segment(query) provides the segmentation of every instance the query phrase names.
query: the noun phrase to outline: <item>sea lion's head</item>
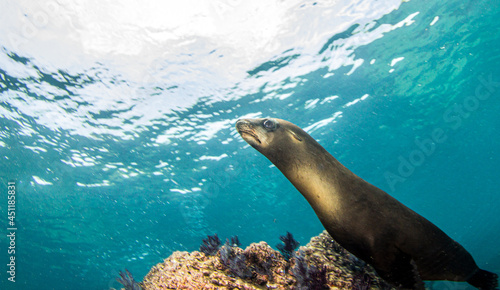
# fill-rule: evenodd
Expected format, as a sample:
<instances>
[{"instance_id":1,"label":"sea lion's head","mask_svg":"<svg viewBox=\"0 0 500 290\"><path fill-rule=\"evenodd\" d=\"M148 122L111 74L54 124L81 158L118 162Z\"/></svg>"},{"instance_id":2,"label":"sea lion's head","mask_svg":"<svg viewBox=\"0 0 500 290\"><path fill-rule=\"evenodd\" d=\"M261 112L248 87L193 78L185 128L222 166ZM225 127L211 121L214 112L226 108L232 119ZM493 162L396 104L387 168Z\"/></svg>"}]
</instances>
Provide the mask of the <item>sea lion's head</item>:
<instances>
[{"instance_id":1,"label":"sea lion's head","mask_svg":"<svg viewBox=\"0 0 500 290\"><path fill-rule=\"evenodd\" d=\"M264 152L268 152L274 148L277 144L281 144L284 142L301 142L302 140L298 134L290 127L295 127L301 131L301 129L287 121L274 118L260 118L256 119L239 119L236 124L236 129L245 141L260 152L264 154Z\"/></svg>"},{"instance_id":2,"label":"sea lion's head","mask_svg":"<svg viewBox=\"0 0 500 290\"><path fill-rule=\"evenodd\" d=\"M236 125L236 129L245 141L270 160L292 183L306 198L314 208L324 205L334 208L334 202L331 198L329 202L320 202L320 196L329 191L333 183L324 181L326 176L331 176L332 170L337 171L336 167L343 167L325 149L308 134L299 127L287 121L274 118L260 118L258 119L242 119L237 121Z\"/></svg>"},{"instance_id":3,"label":"sea lion's head","mask_svg":"<svg viewBox=\"0 0 500 290\"><path fill-rule=\"evenodd\" d=\"M313 139L299 127L287 121L274 118L260 118L256 119L239 119L236 124L236 129L245 141L269 159L273 163L278 166L288 160L296 159L303 154L307 154L307 147L305 139Z\"/></svg>"}]
</instances>

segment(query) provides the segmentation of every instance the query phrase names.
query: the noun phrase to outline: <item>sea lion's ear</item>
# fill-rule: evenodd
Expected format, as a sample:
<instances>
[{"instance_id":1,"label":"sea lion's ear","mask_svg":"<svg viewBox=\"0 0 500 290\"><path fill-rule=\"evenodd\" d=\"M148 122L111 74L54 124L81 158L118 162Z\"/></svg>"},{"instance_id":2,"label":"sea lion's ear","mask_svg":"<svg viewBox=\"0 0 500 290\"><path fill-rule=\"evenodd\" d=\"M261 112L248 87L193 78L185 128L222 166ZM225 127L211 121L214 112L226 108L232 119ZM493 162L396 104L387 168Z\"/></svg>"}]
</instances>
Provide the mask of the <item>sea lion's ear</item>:
<instances>
[{"instance_id":1,"label":"sea lion's ear","mask_svg":"<svg viewBox=\"0 0 500 290\"><path fill-rule=\"evenodd\" d=\"M296 133L289 129L287 131L296 139L299 141L302 141L302 137L301 139Z\"/></svg>"}]
</instances>

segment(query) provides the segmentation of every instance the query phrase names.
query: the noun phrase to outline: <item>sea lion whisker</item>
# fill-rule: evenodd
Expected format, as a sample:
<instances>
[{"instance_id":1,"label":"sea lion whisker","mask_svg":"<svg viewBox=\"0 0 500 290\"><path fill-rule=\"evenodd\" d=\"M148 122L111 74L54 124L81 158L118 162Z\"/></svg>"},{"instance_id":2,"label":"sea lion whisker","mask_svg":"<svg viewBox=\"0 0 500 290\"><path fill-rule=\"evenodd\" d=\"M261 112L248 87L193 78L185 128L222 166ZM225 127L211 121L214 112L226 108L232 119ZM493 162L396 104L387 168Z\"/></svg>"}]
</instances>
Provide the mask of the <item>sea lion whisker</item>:
<instances>
[{"instance_id":1,"label":"sea lion whisker","mask_svg":"<svg viewBox=\"0 0 500 290\"><path fill-rule=\"evenodd\" d=\"M256 134L253 132L254 131L241 129L237 131L241 134L246 134L251 136L252 137L260 144L262 143L260 139L258 138L257 134Z\"/></svg>"}]
</instances>

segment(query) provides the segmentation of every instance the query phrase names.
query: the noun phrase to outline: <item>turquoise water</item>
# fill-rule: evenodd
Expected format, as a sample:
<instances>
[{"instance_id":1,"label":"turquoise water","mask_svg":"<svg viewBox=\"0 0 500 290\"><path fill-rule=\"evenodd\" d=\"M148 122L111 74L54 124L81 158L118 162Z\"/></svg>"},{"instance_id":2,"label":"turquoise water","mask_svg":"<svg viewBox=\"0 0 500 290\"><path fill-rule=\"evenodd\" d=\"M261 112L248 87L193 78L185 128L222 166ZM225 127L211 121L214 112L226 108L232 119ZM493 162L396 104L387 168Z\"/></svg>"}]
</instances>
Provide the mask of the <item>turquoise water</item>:
<instances>
[{"instance_id":1,"label":"turquoise water","mask_svg":"<svg viewBox=\"0 0 500 290\"><path fill-rule=\"evenodd\" d=\"M291 121L305 129L346 166L429 219L469 250L481 268L500 273L499 163L500 123L500 1L346 1L340 1L249 4L238 1L218 2L209 7L136 7L131 14L104 3L102 7L65 1L34 5L9 1L1 5L0 62L0 179L2 185L0 259L3 265L9 264L8 181L15 182L16 190L16 283L8 282L7 265L0 272L0 289L118 289L117 272L126 268L139 280L155 265L177 250L194 251L206 235L216 233L222 238L238 235L243 246L263 240L274 246L288 230L303 244L323 229L307 202L270 162L243 141L233 128L237 118L273 116ZM455 283L435 283L435 289L469 289L467 285ZM116 12L99 18L99 13L108 10Z\"/></svg>"}]
</instances>

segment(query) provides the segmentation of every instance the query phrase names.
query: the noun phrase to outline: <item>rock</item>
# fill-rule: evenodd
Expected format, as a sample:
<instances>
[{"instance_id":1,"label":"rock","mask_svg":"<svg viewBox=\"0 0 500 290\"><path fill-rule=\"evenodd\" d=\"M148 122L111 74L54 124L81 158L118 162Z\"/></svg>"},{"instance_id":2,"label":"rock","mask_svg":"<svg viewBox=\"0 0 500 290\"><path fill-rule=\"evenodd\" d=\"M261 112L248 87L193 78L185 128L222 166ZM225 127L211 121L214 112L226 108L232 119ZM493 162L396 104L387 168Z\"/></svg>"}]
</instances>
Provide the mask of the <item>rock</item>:
<instances>
[{"instance_id":1,"label":"rock","mask_svg":"<svg viewBox=\"0 0 500 290\"><path fill-rule=\"evenodd\" d=\"M225 260L226 266L222 261L220 251L215 256L208 256L198 251L190 252L175 252L163 262L153 267L143 280L142 287L147 290L168 289L296 289L297 277L293 276L291 270L295 265L296 256L287 262L280 253L264 242L250 244L245 250L235 247L230 248L232 258L239 256L237 265L229 263ZM313 238L306 246L300 247L299 252L307 265L313 265L318 268L326 267L326 289L393 289L376 274L373 268L349 253L339 245L325 231L318 236ZM247 267L246 271L249 275L240 275L249 278L240 278L235 273L239 273L240 267Z\"/></svg>"}]
</instances>

